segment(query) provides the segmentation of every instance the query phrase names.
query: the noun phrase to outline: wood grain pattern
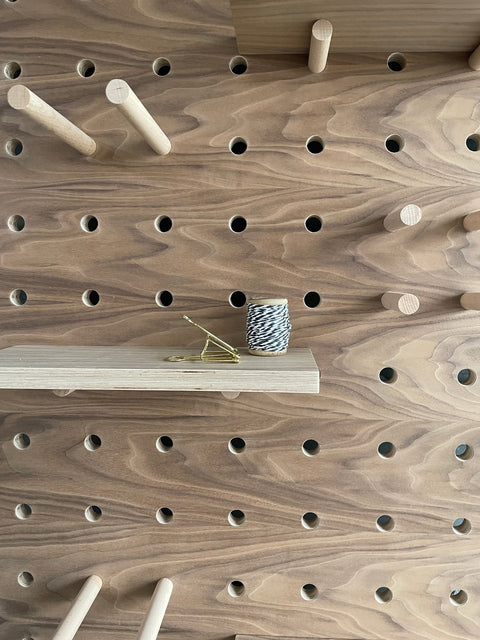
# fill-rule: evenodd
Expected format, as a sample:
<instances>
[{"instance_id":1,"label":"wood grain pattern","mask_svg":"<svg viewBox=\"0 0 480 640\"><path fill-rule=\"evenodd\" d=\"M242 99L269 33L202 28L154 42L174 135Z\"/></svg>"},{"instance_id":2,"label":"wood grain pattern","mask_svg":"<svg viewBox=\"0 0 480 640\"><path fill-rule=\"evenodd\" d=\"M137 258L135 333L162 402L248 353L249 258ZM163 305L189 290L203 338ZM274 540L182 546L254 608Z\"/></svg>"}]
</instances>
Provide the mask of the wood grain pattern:
<instances>
[{"instance_id":1,"label":"wood grain pattern","mask_svg":"<svg viewBox=\"0 0 480 640\"><path fill-rule=\"evenodd\" d=\"M463 218L480 209L479 156L465 142L479 130L480 87L463 54L408 54L404 72L390 72L384 54L331 54L321 80L307 71L305 55L249 58L247 73L234 75L228 61L238 53L227 2L81 1L0 3L2 62L18 61L21 77L1 80L1 145L14 138L24 143L20 156L0 156L2 207L0 291L0 345L122 345L201 348L204 338L184 323L184 312L232 344L244 345L245 309L229 305L231 292L289 298L292 348L311 348L322 374L321 394L251 394L228 400L212 393L78 391L64 398L47 391L0 390L1 421L0 474L0 639L49 640L87 577L98 573L105 585L77 635L79 640L134 639L145 614L156 581L169 576L175 586L161 632L163 639L224 640L236 634L368 640L477 640L480 626L478 451L479 383L459 384L461 370L479 371L478 311L461 308L460 295L480 290L479 234L465 232ZM25 83L99 142L99 156L86 159L7 106L6 93L15 82ZM172 138L172 153L159 158L103 97L111 78L124 78ZM385 291L408 291L422 300L419 312L409 318L383 310L380 298ZM423 210L417 225L388 234L382 220L413 202ZM75 67L80 59L93 60L96 70L90 78L79 77ZM161 56L171 61L171 73L155 76L151 63ZM244 155L230 154L229 143L236 135L248 141ZM311 155L304 146L311 135L323 139L324 151ZM403 150L390 154L384 141L393 134L403 138ZM467 604L454 606L448 596L458 588L469 594ZM374 599L378 587L388 587L394 595L389 603ZM248 227L239 234L229 228L233 217L244 217ZM81 298L90 289L99 292L99 303L88 307ZM305 600L300 589L308 583L317 586L317 598ZM227 592L231 581L242 581L245 591L237 598ZM318 307L307 307L303 298L311 291L322 296ZM29 588L18 585L17 576L27 570L35 579ZM322 221L321 230L312 233L304 226L311 215ZM157 293L171 291L173 304L159 307ZM240 509L246 518L238 527L229 523L229 515ZM379 380L384 367L396 372L391 384ZM452 529L459 518L470 521L470 532ZM101 518L89 521L84 510L97 505ZM156 519L161 507L173 511L168 523ZM228 447L234 437L246 441L243 452ZM310 511L319 519L301 522Z\"/></svg>"},{"instance_id":2,"label":"wood grain pattern","mask_svg":"<svg viewBox=\"0 0 480 640\"><path fill-rule=\"evenodd\" d=\"M480 15L478 4L472 0L464 0L455 5L445 0L416 0L415 5L402 1L386 4L380 0L348 1L340 3L335 0L304 0L300 3L295 0L231 0L233 19L239 50L243 54L302 54L308 51L312 24L320 18L329 20L333 25L332 52L344 52L447 51L472 51L478 44L478 26ZM473 67L476 62L476 58L471 63Z\"/></svg>"}]
</instances>

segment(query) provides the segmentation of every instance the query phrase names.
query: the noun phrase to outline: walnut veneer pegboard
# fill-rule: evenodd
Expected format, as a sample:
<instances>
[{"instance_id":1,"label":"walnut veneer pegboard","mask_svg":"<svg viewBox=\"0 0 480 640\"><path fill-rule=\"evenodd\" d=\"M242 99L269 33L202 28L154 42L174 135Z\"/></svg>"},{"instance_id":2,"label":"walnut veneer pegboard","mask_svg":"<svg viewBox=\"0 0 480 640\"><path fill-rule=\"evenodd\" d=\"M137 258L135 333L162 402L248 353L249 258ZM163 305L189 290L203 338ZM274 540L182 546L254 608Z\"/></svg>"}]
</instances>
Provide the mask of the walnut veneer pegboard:
<instances>
[{"instance_id":1,"label":"walnut veneer pegboard","mask_svg":"<svg viewBox=\"0 0 480 640\"><path fill-rule=\"evenodd\" d=\"M49 640L85 578L95 572L105 584L77 635L80 640L134 639L157 579L169 576L174 585L161 636L219 640L237 635L383 640L474 640L480 635L479 539L479 363L478 312L462 309L459 295L480 290L480 237L463 229L462 217L480 208L479 82L463 54L405 54L389 70L385 54L331 54L324 74L310 74L304 56L248 57L246 73L238 57L228 2L218 0L184 1L3 0L0 4L2 70L0 145L8 147L0 159L1 219L0 323L2 347L19 344L64 345L148 345L201 347L204 337L181 318L184 312L235 346L244 346L245 307L244 294L287 296L293 325L291 347L311 347L323 376L320 394L243 394L229 402L218 393L78 391L65 398L48 391L1 391L0 518L0 639ZM17 82L27 86L90 135L100 147L97 155L87 159L7 105L6 91ZM170 155L158 157L105 98L105 87L113 77L126 80L173 142ZM383 308L380 297L389 290L413 294L420 300L420 311L409 316ZM420 206L423 218L415 226L388 233L382 220L409 204ZM244 154L228 150L240 138L247 142Z\"/></svg>"}]
</instances>

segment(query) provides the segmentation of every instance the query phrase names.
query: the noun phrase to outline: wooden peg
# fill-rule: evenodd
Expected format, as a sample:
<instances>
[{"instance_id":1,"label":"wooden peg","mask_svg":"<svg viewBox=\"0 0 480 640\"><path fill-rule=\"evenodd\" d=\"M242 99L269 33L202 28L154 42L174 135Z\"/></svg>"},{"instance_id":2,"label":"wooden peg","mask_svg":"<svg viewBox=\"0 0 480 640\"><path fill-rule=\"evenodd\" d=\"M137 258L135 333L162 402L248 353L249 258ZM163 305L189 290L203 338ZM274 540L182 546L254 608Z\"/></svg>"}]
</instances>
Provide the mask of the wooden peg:
<instances>
[{"instance_id":1,"label":"wooden peg","mask_svg":"<svg viewBox=\"0 0 480 640\"><path fill-rule=\"evenodd\" d=\"M327 20L322 19L316 21L312 26L308 64L309 69L313 73L320 73L325 69L327 62L331 39L333 32L333 25Z\"/></svg>"},{"instance_id":2,"label":"wooden peg","mask_svg":"<svg viewBox=\"0 0 480 640\"><path fill-rule=\"evenodd\" d=\"M92 575L87 579L83 585L70 609L56 631L53 640L72 640L96 598L102 586L102 579L96 575Z\"/></svg>"},{"instance_id":3,"label":"wooden peg","mask_svg":"<svg viewBox=\"0 0 480 640\"><path fill-rule=\"evenodd\" d=\"M173 582L166 577L158 581L151 599L149 609L137 636L137 640L156 640L169 602L173 587Z\"/></svg>"},{"instance_id":4,"label":"wooden peg","mask_svg":"<svg viewBox=\"0 0 480 640\"><path fill-rule=\"evenodd\" d=\"M461 296L460 300L460 304L464 309L469 310L480 310L480 293L475 292L473 293L465 293Z\"/></svg>"},{"instance_id":5,"label":"wooden peg","mask_svg":"<svg viewBox=\"0 0 480 640\"><path fill-rule=\"evenodd\" d=\"M229 400L232 400L237 398L240 394L240 392L234 392L222 391L221 394L222 392L223 397Z\"/></svg>"},{"instance_id":6,"label":"wooden peg","mask_svg":"<svg viewBox=\"0 0 480 640\"><path fill-rule=\"evenodd\" d=\"M387 215L384 219L383 223L386 230L392 232L417 224L422 219L422 213L421 208L414 204L408 204L399 211L395 211Z\"/></svg>"},{"instance_id":7,"label":"wooden peg","mask_svg":"<svg viewBox=\"0 0 480 640\"><path fill-rule=\"evenodd\" d=\"M480 230L480 212L474 212L469 214L463 218L463 225L466 231L470 232Z\"/></svg>"},{"instance_id":8,"label":"wooden peg","mask_svg":"<svg viewBox=\"0 0 480 640\"><path fill-rule=\"evenodd\" d=\"M64 141L81 153L87 156L93 155L96 150L96 144L94 140L52 107L45 102L38 96L23 85L15 85L9 89L7 96L8 103L13 108L23 112L50 131L54 133Z\"/></svg>"},{"instance_id":9,"label":"wooden peg","mask_svg":"<svg viewBox=\"0 0 480 640\"><path fill-rule=\"evenodd\" d=\"M75 392L75 389L53 389L52 391L56 396L61 397L66 397Z\"/></svg>"},{"instance_id":10,"label":"wooden peg","mask_svg":"<svg viewBox=\"0 0 480 640\"><path fill-rule=\"evenodd\" d=\"M405 315L412 315L418 311L420 304L418 298L412 294L388 291L382 295L381 301L384 308L386 309L398 311Z\"/></svg>"},{"instance_id":11,"label":"wooden peg","mask_svg":"<svg viewBox=\"0 0 480 640\"><path fill-rule=\"evenodd\" d=\"M474 70L480 70L480 44L473 52L470 56L468 60L468 63L470 67Z\"/></svg>"},{"instance_id":12,"label":"wooden peg","mask_svg":"<svg viewBox=\"0 0 480 640\"><path fill-rule=\"evenodd\" d=\"M138 131L154 151L160 155L167 155L171 149L171 144L168 138L127 83L123 80L119 79L113 79L108 84L106 88L106 97L111 103L116 105L121 112Z\"/></svg>"}]
</instances>

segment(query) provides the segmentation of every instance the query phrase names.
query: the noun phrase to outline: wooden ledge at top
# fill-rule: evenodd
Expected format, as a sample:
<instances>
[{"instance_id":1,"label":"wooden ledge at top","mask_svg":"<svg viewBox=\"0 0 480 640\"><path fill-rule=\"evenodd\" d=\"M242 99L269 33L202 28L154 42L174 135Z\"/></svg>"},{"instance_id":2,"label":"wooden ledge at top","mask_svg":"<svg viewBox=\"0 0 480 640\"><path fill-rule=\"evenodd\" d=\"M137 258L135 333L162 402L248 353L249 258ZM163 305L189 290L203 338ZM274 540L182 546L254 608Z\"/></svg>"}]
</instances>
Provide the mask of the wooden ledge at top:
<instances>
[{"instance_id":1,"label":"wooden ledge at top","mask_svg":"<svg viewBox=\"0 0 480 640\"><path fill-rule=\"evenodd\" d=\"M346 640L339 638L327 638L323 636L318 636L307 638L302 637L284 636L267 636L255 635L235 634L235 640ZM355 640L363 640L358 638Z\"/></svg>"},{"instance_id":2,"label":"wooden ledge at top","mask_svg":"<svg viewBox=\"0 0 480 640\"><path fill-rule=\"evenodd\" d=\"M14 346L0 350L0 389L48 389L194 391L302 393L319 393L319 371L310 349L290 349L286 355L273 358L265 358L248 354L247 349L240 349L241 363L167 362L166 357L176 355L187 356L199 352L201 348L152 347L146 346Z\"/></svg>"}]
</instances>

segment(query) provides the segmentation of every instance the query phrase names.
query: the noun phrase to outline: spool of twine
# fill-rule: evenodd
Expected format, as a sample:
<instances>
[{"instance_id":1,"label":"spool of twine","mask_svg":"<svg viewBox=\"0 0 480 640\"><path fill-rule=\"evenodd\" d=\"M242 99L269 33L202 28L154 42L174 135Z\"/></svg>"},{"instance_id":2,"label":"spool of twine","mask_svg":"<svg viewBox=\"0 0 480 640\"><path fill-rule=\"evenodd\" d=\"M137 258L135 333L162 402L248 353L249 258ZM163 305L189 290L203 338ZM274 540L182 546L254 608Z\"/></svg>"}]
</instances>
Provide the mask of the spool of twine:
<instances>
[{"instance_id":1,"label":"spool of twine","mask_svg":"<svg viewBox=\"0 0 480 640\"><path fill-rule=\"evenodd\" d=\"M287 350L291 327L288 310L288 300L284 298L251 298L248 302L246 328L248 349L250 354L264 356L276 356L286 354Z\"/></svg>"}]
</instances>

